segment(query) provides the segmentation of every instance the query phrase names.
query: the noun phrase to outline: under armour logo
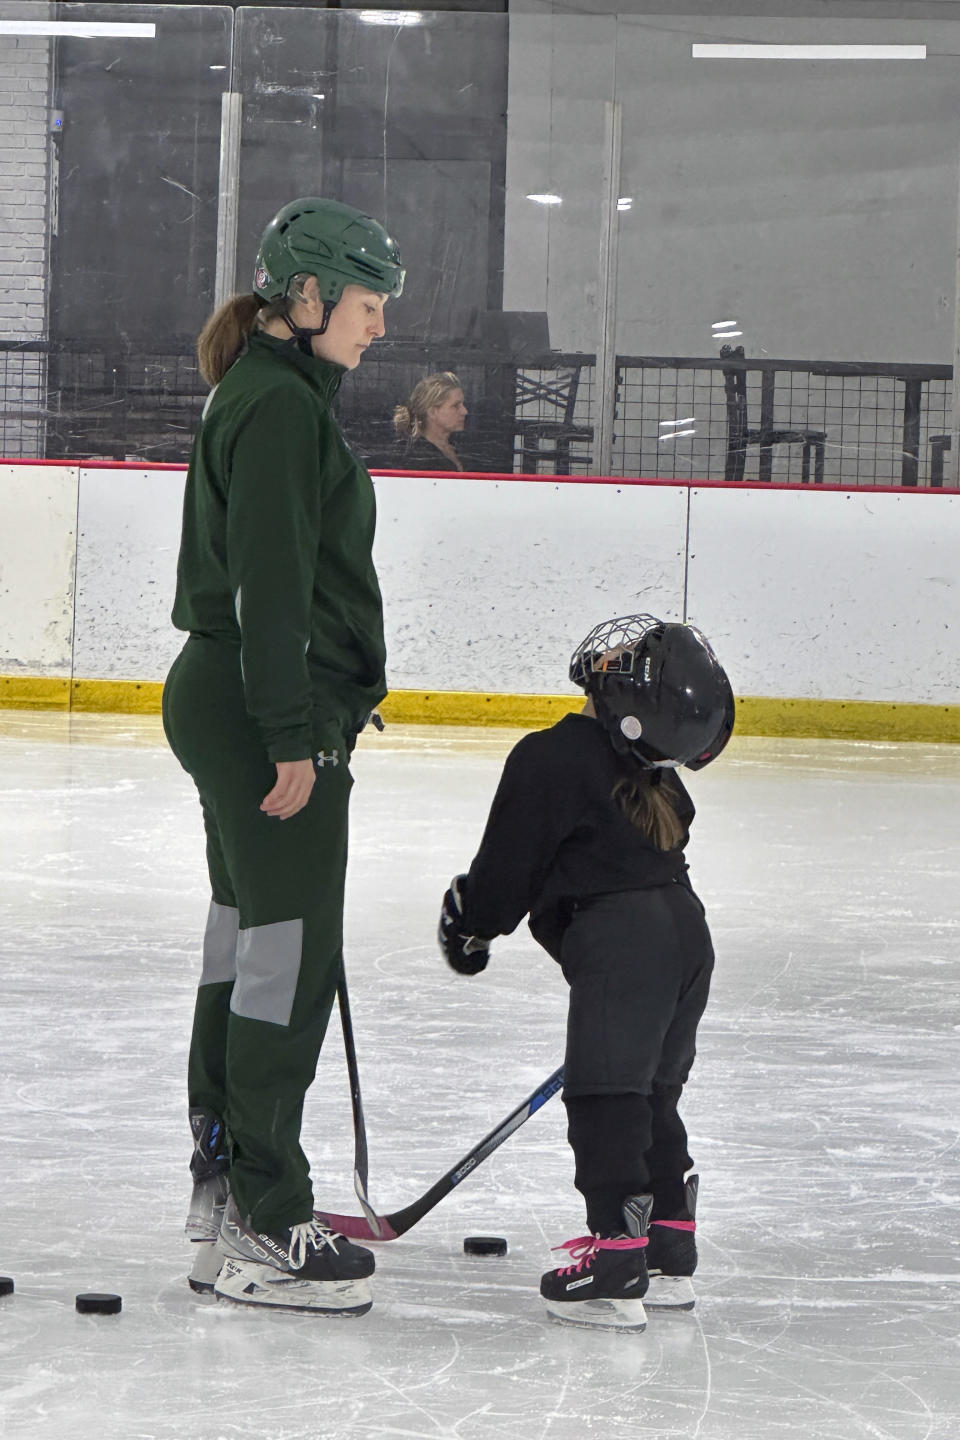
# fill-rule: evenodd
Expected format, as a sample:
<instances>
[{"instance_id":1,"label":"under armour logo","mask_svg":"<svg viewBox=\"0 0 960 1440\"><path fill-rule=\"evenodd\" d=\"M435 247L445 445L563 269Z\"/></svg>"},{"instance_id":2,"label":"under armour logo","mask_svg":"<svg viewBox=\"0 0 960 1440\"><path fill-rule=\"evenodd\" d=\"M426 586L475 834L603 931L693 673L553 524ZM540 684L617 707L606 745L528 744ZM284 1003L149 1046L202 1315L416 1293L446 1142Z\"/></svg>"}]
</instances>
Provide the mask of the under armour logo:
<instances>
[{"instance_id":1,"label":"under armour logo","mask_svg":"<svg viewBox=\"0 0 960 1440\"><path fill-rule=\"evenodd\" d=\"M315 763L318 767L322 768L328 764L330 764L336 767L339 763L339 755L336 749L329 754L321 750L315 755Z\"/></svg>"}]
</instances>

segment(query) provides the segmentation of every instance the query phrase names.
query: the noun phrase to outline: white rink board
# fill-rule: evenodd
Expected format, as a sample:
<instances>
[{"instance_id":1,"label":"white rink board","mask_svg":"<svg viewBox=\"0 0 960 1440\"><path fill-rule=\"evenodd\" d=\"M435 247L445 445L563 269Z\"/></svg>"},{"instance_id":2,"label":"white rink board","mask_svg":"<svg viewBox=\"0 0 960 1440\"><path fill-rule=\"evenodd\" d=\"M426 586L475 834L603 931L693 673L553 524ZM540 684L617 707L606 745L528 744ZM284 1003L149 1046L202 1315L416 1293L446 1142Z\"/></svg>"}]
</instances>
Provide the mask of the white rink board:
<instances>
[{"instance_id":1,"label":"white rink board","mask_svg":"<svg viewBox=\"0 0 960 1440\"><path fill-rule=\"evenodd\" d=\"M960 548L960 496L880 492L843 492L723 487L691 490L688 617L710 636L729 671L737 694L770 697L955 704L960 700L960 586L956 567Z\"/></svg>"},{"instance_id":2,"label":"white rink board","mask_svg":"<svg viewBox=\"0 0 960 1440\"><path fill-rule=\"evenodd\" d=\"M162 680L185 638L171 626L170 615L175 591L185 474L181 470L81 469L77 569L75 676L102 679Z\"/></svg>"},{"instance_id":3,"label":"white rink board","mask_svg":"<svg viewBox=\"0 0 960 1440\"><path fill-rule=\"evenodd\" d=\"M673 620L682 618L687 505L686 487L509 481L390 476L376 478L378 515L375 557L385 601L389 682L392 688L558 694L568 689L567 660L574 647L596 623L615 615L649 611Z\"/></svg>"},{"instance_id":4,"label":"white rink board","mask_svg":"<svg viewBox=\"0 0 960 1440\"><path fill-rule=\"evenodd\" d=\"M695 621L714 639L740 695L956 705L960 688L960 600L955 572L960 546L960 496L950 493L774 489L378 475L377 561L385 601L389 682L394 689L465 690L494 693L565 693L569 651L598 619L642 610ZM171 623L184 477L182 470L0 465L0 674L69 676L94 679L162 680L182 641Z\"/></svg>"},{"instance_id":5,"label":"white rink board","mask_svg":"<svg viewBox=\"0 0 960 1440\"><path fill-rule=\"evenodd\" d=\"M77 468L42 465L0 465L0 673L65 678L71 674L78 477Z\"/></svg>"}]
</instances>

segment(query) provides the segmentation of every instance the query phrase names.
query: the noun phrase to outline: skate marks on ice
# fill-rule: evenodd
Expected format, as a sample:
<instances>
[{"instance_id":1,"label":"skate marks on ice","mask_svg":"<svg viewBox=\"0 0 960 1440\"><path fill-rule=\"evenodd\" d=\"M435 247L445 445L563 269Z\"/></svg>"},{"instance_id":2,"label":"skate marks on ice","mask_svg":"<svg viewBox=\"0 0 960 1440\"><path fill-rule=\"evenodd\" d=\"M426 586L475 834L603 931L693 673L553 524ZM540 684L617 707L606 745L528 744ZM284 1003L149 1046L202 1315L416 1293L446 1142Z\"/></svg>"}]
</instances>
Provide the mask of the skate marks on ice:
<instances>
[{"instance_id":1,"label":"skate marks on ice","mask_svg":"<svg viewBox=\"0 0 960 1440\"><path fill-rule=\"evenodd\" d=\"M750 1296L727 1305L722 1327L707 1315L669 1318L638 1337L602 1335L545 1326L499 1286L479 1285L452 1301L445 1286L406 1285L397 1278L381 1281L379 1304L364 1322L324 1322L321 1336L298 1316L250 1316L214 1302L182 1303L173 1277L151 1308L145 1295L132 1305L133 1326L120 1338L74 1322L65 1308L57 1323L45 1316L44 1334L54 1348L42 1362L27 1357L0 1410L8 1436L119 1435L163 1439L269 1436L273 1440L440 1436L471 1440L570 1440L574 1437L746 1437L815 1435L826 1440L948 1440L956 1424L908 1375L883 1374L875 1360L901 1348L918 1317L905 1307L898 1337L872 1326L860 1331L857 1347L826 1353L820 1319L792 1303L767 1310ZM416 1259L418 1271L436 1261L435 1247Z\"/></svg>"},{"instance_id":2,"label":"skate marks on ice","mask_svg":"<svg viewBox=\"0 0 960 1440\"><path fill-rule=\"evenodd\" d=\"M657 1433L625 1422L624 1401L635 1411L639 1394L655 1381L675 1398L657 1409L674 1430L683 1420L683 1355L668 1355L660 1343L610 1357L594 1335L578 1346L546 1326L531 1305L529 1283L472 1286L466 1275L423 1285L421 1273L437 1268L438 1247L430 1244L412 1258L415 1273L408 1282L401 1274L382 1280L376 1309L363 1321L304 1323L302 1316L253 1316L217 1302L182 1300L182 1280L164 1260L168 1281L152 1292L129 1273L123 1277L126 1325L96 1326L30 1285L25 1313L17 1318L25 1345L0 1407L5 1436L149 1437L153 1440L255 1436L294 1440L302 1437L459 1436L481 1440L511 1436L551 1437L605 1432L614 1435Z\"/></svg>"},{"instance_id":3,"label":"skate marks on ice","mask_svg":"<svg viewBox=\"0 0 960 1440\"><path fill-rule=\"evenodd\" d=\"M697 1310L687 1316L652 1313L642 1336L565 1329L546 1320L536 1288L554 1245L582 1231L559 1100L547 1105L408 1235L378 1249L372 1313L354 1321L250 1313L189 1294L181 1229L188 1192L183 1070L207 897L197 802L151 721L32 715L0 730L1 1055L0 1271L16 1277L16 1295L0 1301L0 1431L11 1440L362 1440L398 1436L445 1440L797 1440L954 1440L959 1431L960 1167L955 1124L960 753L944 749L733 741L731 764L692 777L700 818L690 860L717 938L718 970L686 1108L703 1185ZM451 875L470 860L510 735L460 747L446 734L434 745L386 733L358 751L348 913L348 963L369 1141L371 1198L378 1207L408 1204L561 1061L566 997L558 972L522 931L497 946L488 971L471 981L447 973L433 941L440 896ZM331 1035L307 1109L304 1133L323 1205L351 1211L352 1123L339 1036ZM122 1293L122 1316L78 1317L72 1297L88 1288ZM461 1239L469 1233L506 1234L511 1250L503 1260L464 1257Z\"/></svg>"}]
</instances>

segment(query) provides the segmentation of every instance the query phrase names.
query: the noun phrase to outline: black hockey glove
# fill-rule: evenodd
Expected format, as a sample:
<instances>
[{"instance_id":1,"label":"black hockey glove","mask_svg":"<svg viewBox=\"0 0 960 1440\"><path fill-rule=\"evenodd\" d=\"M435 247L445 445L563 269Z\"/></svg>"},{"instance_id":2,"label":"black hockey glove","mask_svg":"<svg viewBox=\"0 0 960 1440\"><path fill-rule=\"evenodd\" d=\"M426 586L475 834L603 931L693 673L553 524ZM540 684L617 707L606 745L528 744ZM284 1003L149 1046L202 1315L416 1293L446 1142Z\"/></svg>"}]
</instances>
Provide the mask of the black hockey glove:
<instances>
[{"instance_id":1,"label":"black hockey glove","mask_svg":"<svg viewBox=\"0 0 960 1440\"><path fill-rule=\"evenodd\" d=\"M438 939L442 953L451 967L459 974L474 975L486 968L489 958L489 941L477 936L467 934L463 927L463 896L465 892L466 875L457 875L443 897L438 932Z\"/></svg>"}]
</instances>

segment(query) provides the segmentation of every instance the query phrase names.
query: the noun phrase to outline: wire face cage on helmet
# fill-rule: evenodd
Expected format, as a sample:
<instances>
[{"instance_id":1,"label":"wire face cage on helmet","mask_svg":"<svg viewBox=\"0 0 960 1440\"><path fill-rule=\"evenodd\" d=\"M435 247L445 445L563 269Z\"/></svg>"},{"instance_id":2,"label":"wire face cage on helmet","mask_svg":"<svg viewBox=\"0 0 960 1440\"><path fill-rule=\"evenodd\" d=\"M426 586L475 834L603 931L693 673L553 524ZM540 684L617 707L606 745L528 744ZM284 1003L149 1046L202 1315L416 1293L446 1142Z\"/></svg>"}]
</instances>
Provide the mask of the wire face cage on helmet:
<instances>
[{"instance_id":1,"label":"wire face cage on helmet","mask_svg":"<svg viewBox=\"0 0 960 1440\"><path fill-rule=\"evenodd\" d=\"M664 623L656 617L644 614L609 620L596 626L581 643L571 658L569 672L570 681L587 690L592 676L618 674L625 677L633 674L638 657L638 650L645 636Z\"/></svg>"},{"instance_id":2,"label":"wire face cage on helmet","mask_svg":"<svg viewBox=\"0 0 960 1440\"><path fill-rule=\"evenodd\" d=\"M663 621L654 616L644 614L613 619L595 627L571 656L569 678L588 693L616 751L630 755L645 768L702 768L719 754L731 736L736 712L731 685L706 637L692 625Z\"/></svg>"}]
</instances>

